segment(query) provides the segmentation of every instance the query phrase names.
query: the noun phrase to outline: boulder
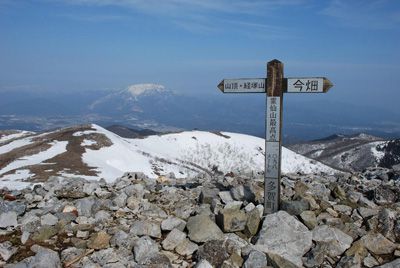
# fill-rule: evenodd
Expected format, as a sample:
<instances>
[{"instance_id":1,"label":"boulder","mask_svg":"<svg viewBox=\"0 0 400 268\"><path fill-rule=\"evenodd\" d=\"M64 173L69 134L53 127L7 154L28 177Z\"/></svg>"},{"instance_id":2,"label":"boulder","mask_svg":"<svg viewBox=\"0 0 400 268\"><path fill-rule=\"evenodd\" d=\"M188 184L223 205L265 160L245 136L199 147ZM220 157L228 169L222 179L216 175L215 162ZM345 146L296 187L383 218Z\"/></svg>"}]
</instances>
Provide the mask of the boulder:
<instances>
[{"instance_id":1,"label":"boulder","mask_svg":"<svg viewBox=\"0 0 400 268\"><path fill-rule=\"evenodd\" d=\"M215 222L211 220L209 216L205 214L201 214L189 218L186 226L188 230L188 235L191 240L198 243L201 243L217 239L222 239L223 233L219 228Z\"/></svg>"},{"instance_id":2,"label":"boulder","mask_svg":"<svg viewBox=\"0 0 400 268\"><path fill-rule=\"evenodd\" d=\"M17 213L14 211L8 211L10 212L5 212L0 214L0 228L14 227L18 225L17 218Z\"/></svg>"},{"instance_id":3,"label":"boulder","mask_svg":"<svg viewBox=\"0 0 400 268\"><path fill-rule=\"evenodd\" d=\"M259 251L255 250L251 251L243 265L244 268L266 268L268 265L267 259L265 254Z\"/></svg>"},{"instance_id":4,"label":"boulder","mask_svg":"<svg viewBox=\"0 0 400 268\"><path fill-rule=\"evenodd\" d=\"M324 249L325 254L331 257L335 257L340 255L348 249L351 245L354 239L340 230L336 228L326 225L316 226L313 232L312 238L317 244L321 242L326 243L327 246Z\"/></svg>"},{"instance_id":5,"label":"boulder","mask_svg":"<svg viewBox=\"0 0 400 268\"><path fill-rule=\"evenodd\" d=\"M100 232L93 234L88 241L87 246L90 248L98 250L99 249L104 249L109 247L109 243L111 238L111 236L106 233L107 232L101 231Z\"/></svg>"},{"instance_id":6,"label":"boulder","mask_svg":"<svg viewBox=\"0 0 400 268\"><path fill-rule=\"evenodd\" d=\"M240 231L244 230L246 225L247 219L246 213L244 211L236 209L224 209L219 211L219 213L217 217L217 222L224 232L233 232Z\"/></svg>"},{"instance_id":7,"label":"boulder","mask_svg":"<svg viewBox=\"0 0 400 268\"><path fill-rule=\"evenodd\" d=\"M146 235L155 238L161 238L161 232L160 225L159 223L147 220L138 220L140 221L136 221L131 225L130 232L131 233L138 236L142 236Z\"/></svg>"},{"instance_id":8,"label":"boulder","mask_svg":"<svg viewBox=\"0 0 400 268\"><path fill-rule=\"evenodd\" d=\"M261 251L267 254L272 261L279 267L303 267L302 256L312 247L312 234L305 225L300 222L293 216L284 211L280 211L266 216L261 230L259 234L259 238L256 243L256 248Z\"/></svg>"},{"instance_id":9,"label":"boulder","mask_svg":"<svg viewBox=\"0 0 400 268\"><path fill-rule=\"evenodd\" d=\"M382 234L378 233L368 233L368 234L362 237L361 239L367 249L374 254L380 255L381 254L390 254L397 248L396 244L395 244L383 236Z\"/></svg>"},{"instance_id":10,"label":"boulder","mask_svg":"<svg viewBox=\"0 0 400 268\"><path fill-rule=\"evenodd\" d=\"M184 241L186 237L186 233L183 232L177 229L173 229L162 242L162 246L165 250L169 250L171 251L175 249L180 243Z\"/></svg>"}]
</instances>

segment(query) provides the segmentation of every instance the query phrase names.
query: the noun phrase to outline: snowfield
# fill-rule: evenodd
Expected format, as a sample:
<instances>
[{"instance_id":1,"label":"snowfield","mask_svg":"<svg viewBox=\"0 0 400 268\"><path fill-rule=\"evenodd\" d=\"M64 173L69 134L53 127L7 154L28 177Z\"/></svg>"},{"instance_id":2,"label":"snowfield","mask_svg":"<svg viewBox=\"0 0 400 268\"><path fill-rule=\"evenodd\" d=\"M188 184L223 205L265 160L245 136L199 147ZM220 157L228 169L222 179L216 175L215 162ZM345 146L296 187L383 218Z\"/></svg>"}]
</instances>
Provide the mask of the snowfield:
<instances>
[{"instance_id":1,"label":"snowfield","mask_svg":"<svg viewBox=\"0 0 400 268\"><path fill-rule=\"evenodd\" d=\"M126 172L142 172L153 179L164 175L169 176L172 172L176 178L183 178L203 172L211 174L216 171L224 173L258 173L264 171L264 139L252 136L227 132L217 133L198 131L188 131L171 134L152 136L142 139L125 139L97 125L91 125L91 129L85 130L78 130L71 135L71 139L85 139L79 143L83 150L81 157L83 163L97 171L97 176L81 176L87 179L98 179L102 178L110 182L121 176ZM39 165L43 162L55 156L66 152L68 143L73 141L53 141L48 143L52 146L45 151L21 159L17 159L0 169L0 186L6 186L10 188L21 188L21 181L32 176L28 166L33 165ZM338 171L323 164L300 155L286 148L282 148L282 173L289 173L301 172L306 173L318 173L322 172L332 174ZM22 145L27 144L30 140L15 140L8 145L0 146L0 152L7 152ZM90 147L102 144L93 138L93 133L108 139L113 144L96 148ZM68 176L77 176L73 170L63 170L57 175ZM0 153L0 161L3 154Z\"/></svg>"}]
</instances>

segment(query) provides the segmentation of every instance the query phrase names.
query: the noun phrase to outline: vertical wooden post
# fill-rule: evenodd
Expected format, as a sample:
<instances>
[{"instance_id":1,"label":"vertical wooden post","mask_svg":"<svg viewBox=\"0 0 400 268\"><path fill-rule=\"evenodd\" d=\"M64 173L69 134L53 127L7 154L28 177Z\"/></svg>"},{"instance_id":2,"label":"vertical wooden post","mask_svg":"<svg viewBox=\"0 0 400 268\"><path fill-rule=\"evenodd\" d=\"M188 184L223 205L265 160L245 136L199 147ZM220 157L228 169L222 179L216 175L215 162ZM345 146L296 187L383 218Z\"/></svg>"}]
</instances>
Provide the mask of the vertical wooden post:
<instances>
[{"instance_id":1,"label":"vertical wooden post","mask_svg":"<svg viewBox=\"0 0 400 268\"><path fill-rule=\"evenodd\" d=\"M267 81L266 114L265 161L264 192L264 215L276 212L279 208L280 198L281 159L281 141L283 97L283 63L275 59L267 63Z\"/></svg>"}]
</instances>

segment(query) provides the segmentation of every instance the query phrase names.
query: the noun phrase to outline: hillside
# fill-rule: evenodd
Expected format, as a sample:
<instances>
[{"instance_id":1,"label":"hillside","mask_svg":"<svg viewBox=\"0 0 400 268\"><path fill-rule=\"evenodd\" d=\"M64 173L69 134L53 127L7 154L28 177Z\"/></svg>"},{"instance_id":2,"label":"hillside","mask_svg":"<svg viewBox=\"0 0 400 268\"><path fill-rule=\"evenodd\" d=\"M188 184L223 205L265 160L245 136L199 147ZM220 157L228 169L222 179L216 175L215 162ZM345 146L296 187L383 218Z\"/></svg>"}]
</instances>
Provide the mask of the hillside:
<instances>
[{"instance_id":1,"label":"hillside","mask_svg":"<svg viewBox=\"0 0 400 268\"><path fill-rule=\"evenodd\" d=\"M224 174L232 172L236 174L252 174L256 176L264 171L264 140L256 137L241 134L229 133L216 133L197 131L191 131L162 135L155 135L139 139L125 139L97 125L83 125L37 134L22 135L8 139L9 135L4 135L0 144L0 185L10 187L22 187L28 184L21 182L29 177L29 183L46 181L51 176L58 176L71 177L78 176L90 179L98 179L103 178L107 181L112 181L121 176L126 172L142 172L151 178L157 178L161 176L173 176L179 178L183 178L201 173L212 174ZM336 170L295 153L283 147L282 168L283 173L318 173L322 172L333 174Z\"/></svg>"},{"instance_id":2,"label":"hillside","mask_svg":"<svg viewBox=\"0 0 400 268\"><path fill-rule=\"evenodd\" d=\"M334 135L327 138L303 143L288 145L289 148L298 153L326 164L335 168L347 171L361 171L368 167L378 166L388 168L392 168L392 166L400 163L400 159L399 155L400 149L400 140L384 140L381 138L362 133L360 134L347 136L345 135Z\"/></svg>"}]
</instances>

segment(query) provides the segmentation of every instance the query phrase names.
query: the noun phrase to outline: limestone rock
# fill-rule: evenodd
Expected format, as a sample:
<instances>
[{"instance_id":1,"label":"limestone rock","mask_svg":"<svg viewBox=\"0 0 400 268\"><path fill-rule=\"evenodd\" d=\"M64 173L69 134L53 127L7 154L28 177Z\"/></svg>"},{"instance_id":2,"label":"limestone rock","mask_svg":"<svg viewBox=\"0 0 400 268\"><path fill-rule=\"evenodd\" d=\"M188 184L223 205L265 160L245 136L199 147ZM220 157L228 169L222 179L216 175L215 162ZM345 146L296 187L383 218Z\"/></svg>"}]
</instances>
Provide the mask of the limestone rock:
<instances>
[{"instance_id":1,"label":"limestone rock","mask_svg":"<svg viewBox=\"0 0 400 268\"><path fill-rule=\"evenodd\" d=\"M135 235L140 236L146 235L155 238L161 238L161 233L160 224L152 221L144 220L140 220L142 221L135 221L131 226L130 232Z\"/></svg>"},{"instance_id":2,"label":"limestone rock","mask_svg":"<svg viewBox=\"0 0 400 268\"><path fill-rule=\"evenodd\" d=\"M313 235L312 239L317 243L322 242L329 244L325 249L325 254L331 257L335 257L341 255L344 251L350 247L354 239L340 230L336 228L325 225L317 226L313 231Z\"/></svg>"},{"instance_id":3,"label":"limestone rock","mask_svg":"<svg viewBox=\"0 0 400 268\"><path fill-rule=\"evenodd\" d=\"M220 267L226 259L227 260L230 256L230 255L225 246L223 240L210 240L202 245L198 250L196 254L196 256L197 260L201 260L205 259L206 260L214 267Z\"/></svg>"},{"instance_id":4,"label":"limestone rock","mask_svg":"<svg viewBox=\"0 0 400 268\"><path fill-rule=\"evenodd\" d=\"M194 252L198 250L198 245L192 242L188 239L184 239L181 243L179 243L175 249L175 250L179 255L186 256L192 255Z\"/></svg>"},{"instance_id":5,"label":"limestone rock","mask_svg":"<svg viewBox=\"0 0 400 268\"><path fill-rule=\"evenodd\" d=\"M247 219L247 217L244 211L236 209L224 209L219 212L217 219L217 222L224 232L233 232L240 231L244 230L246 225Z\"/></svg>"},{"instance_id":6,"label":"limestone rock","mask_svg":"<svg viewBox=\"0 0 400 268\"><path fill-rule=\"evenodd\" d=\"M303 211L300 215L300 217L305 225L311 230L314 229L317 224L317 219L315 213L312 211L310 211L306 210L308 211Z\"/></svg>"},{"instance_id":7,"label":"limestone rock","mask_svg":"<svg viewBox=\"0 0 400 268\"><path fill-rule=\"evenodd\" d=\"M198 243L206 242L210 240L221 239L223 236L223 232L219 228L214 221L211 220L209 216L204 214L200 214L189 218L186 226L188 230L188 235L191 240Z\"/></svg>"},{"instance_id":8,"label":"limestone rock","mask_svg":"<svg viewBox=\"0 0 400 268\"><path fill-rule=\"evenodd\" d=\"M170 231L174 229L175 228L181 231L183 231L186 225L186 222L183 220L179 218L175 217L169 217L161 222L161 229L164 231Z\"/></svg>"},{"instance_id":9,"label":"limestone rock","mask_svg":"<svg viewBox=\"0 0 400 268\"><path fill-rule=\"evenodd\" d=\"M368 233L368 234L362 237L361 239L363 242L366 248L371 252L378 255L383 254L390 254L397 248L396 244L395 244L383 236L382 234L378 233Z\"/></svg>"},{"instance_id":10,"label":"limestone rock","mask_svg":"<svg viewBox=\"0 0 400 268\"><path fill-rule=\"evenodd\" d=\"M258 210L254 208L254 209L247 214L247 220L244 232L249 237L256 235L256 234L258 231L260 225L261 219L260 215Z\"/></svg>"},{"instance_id":11,"label":"limestone rock","mask_svg":"<svg viewBox=\"0 0 400 268\"><path fill-rule=\"evenodd\" d=\"M5 212L0 214L0 228L14 227L18 225L17 218L17 213L13 211L8 211L10 212Z\"/></svg>"},{"instance_id":12,"label":"limestone rock","mask_svg":"<svg viewBox=\"0 0 400 268\"><path fill-rule=\"evenodd\" d=\"M10 241L6 241L2 243L0 243L0 254L1 258L5 261L7 261L17 252L18 248L13 246L13 245Z\"/></svg>"},{"instance_id":13,"label":"limestone rock","mask_svg":"<svg viewBox=\"0 0 400 268\"><path fill-rule=\"evenodd\" d=\"M254 250L252 251L251 251L246 260L243 267L246 268L264 268L268 266L268 264L267 259L265 254L259 251Z\"/></svg>"},{"instance_id":14,"label":"limestone rock","mask_svg":"<svg viewBox=\"0 0 400 268\"><path fill-rule=\"evenodd\" d=\"M166 250L174 250L179 244L185 240L186 236L187 235L183 232L177 229L173 229L162 242L162 247Z\"/></svg>"},{"instance_id":15,"label":"limestone rock","mask_svg":"<svg viewBox=\"0 0 400 268\"><path fill-rule=\"evenodd\" d=\"M281 209L287 212L292 215L299 215L304 211L309 210L310 207L308 202L304 200L293 200L295 201L287 200L283 200L281 203Z\"/></svg>"},{"instance_id":16,"label":"limestone rock","mask_svg":"<svg viewBox=\"0 0 400 268\"><path fill-rule=\"evenodd\" d=\"M144 236L134 241L133 246L135 260L140 264L145 263L147 258L151 257L159 252L158 246L151 238L147 236Z\"/></svg>"},{"instance_id":17,"label":"limestone rock","mask_svg":"<svg viewBox=\"0 0 400 268\"><path fill-rule=\"evenodd\" d=\"M55 216L49 213L44 215L41 218L41 225L56 225L58 221L58 218Z\"/></svg>"},{"instance_id":18,"label":"limestone rock","mask_svg":"<svg viewBox=\"0 0 400 268\"><path fill-rule=\"evenodd\" d=\"M305 225L300 222L294 217L284 211L280 211L266 216L256 244L257 249L267 254L278 266L287 267L301 267L303 263L301 257L312 247L312 234Z\"/></svg>"},{"instance_id":19,"label":"limestone rock","mask_svg":"<svg viewBox=\"0 0 400 268\"><path fill-rule=\"evenodd\" d=\"M93 234L90 238L87 244L88 247L94 249L104 249L108 247L109 247L109 243L111 238L111 236L106 233L107 232L101 231L100 232Z\"/></svg>"}]
</instances>

